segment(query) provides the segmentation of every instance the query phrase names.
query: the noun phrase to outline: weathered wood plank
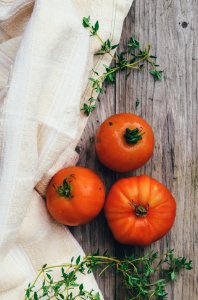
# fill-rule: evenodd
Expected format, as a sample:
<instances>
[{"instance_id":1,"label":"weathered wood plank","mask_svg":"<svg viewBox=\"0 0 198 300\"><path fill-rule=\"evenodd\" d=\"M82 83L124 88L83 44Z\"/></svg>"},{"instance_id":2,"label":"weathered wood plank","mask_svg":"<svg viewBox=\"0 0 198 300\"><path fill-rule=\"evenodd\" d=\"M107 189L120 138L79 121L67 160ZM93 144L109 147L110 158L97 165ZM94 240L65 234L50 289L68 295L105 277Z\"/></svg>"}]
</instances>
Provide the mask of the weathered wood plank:
<instances>
[{"instance_id":1,"label":"weathered wood plank","mask_svg":"<svg viewBox=\"0 0 198 300\"><path fill-rule=\"evenodd\" d=\"M161 66L164 71L164 78L162 82L154 82L146 69L140 72L133 71L127 78L124 72L117 76L116 85L107 87L105 94L100 96L100 101L97 109L90 118L79 145L81 151L79 164L89 167L95 170L101 175L105 182L108 190L111 184L120 176L106 169L95 159L94 144L89 139L95 135L95 131L101 121L115 112L134 112L147 119L154 129L156 140L155 152L152 160L134 174L147 173L165 184L171 189L177 200L177 218L173 229L165 238L150 247L161 252L167 249L167 244L179 254L192 258L194 262L194 271L184 274L173 287L169 287L169 299L180 300L198 300L198 230L197 223L198 203L197 199L198 193L198 141L197 137L198 127L198 87L198 0L136 0L124 24L120 50L125 47L128 39L131 35L135 34L143 44L150 43L153 47L153 53L157 55ZM111 254L121 255L125 253L135 253L141 254L146 250L135 247L127 247L120 245L114 241L102 214L98 218L88 225L72 229L72 231L86 252L91 252L100 247L101 251L108 249ZM119 280L112 271L97 280L104 294L105 300L123 300L127 298L119 287ZM136 109L136 98L141 102Z\"/></svg>"}]
</instances>

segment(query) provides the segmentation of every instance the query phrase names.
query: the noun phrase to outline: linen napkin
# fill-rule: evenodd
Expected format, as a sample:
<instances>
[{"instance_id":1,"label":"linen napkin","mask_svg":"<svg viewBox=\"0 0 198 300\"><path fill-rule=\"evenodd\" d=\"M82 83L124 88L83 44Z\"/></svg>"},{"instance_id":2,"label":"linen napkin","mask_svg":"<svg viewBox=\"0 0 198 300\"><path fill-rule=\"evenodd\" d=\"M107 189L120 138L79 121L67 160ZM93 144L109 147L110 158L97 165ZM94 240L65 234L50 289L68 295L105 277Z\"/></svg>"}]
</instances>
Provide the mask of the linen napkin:
<instances>
[{"instance_id":1,"label":"linen napkin","mask_svg":"<svg viewBox=\"0 0 198 300\"><path fill-rule=\"evenodd\" d=\"M53 264L69 261L72 256L84 255L83 251L71 234L68 229L55 223L47 213L43 198L46 187L50 179L59 169L77 163L78 157L75 148L88 119L80 111L81 103L88 99L91 91L88 80L92 68L96 69L99 73L103 71L103 64L110 65L110 57L97 57L93 54L100 48L100 44L94 39L90 40L88 32L83 28L81 23L82 17L90 15L94 21L99 20L101 34L105 40L110 37L115 44L119 42L123 21L131 5L132 0L69 0L39 0L35 1L21 0L0 0L0 148L0 285L0 300L7 300L24 299L24 289L34 278L38 270L44 263ZM93 289L97 291L98 287L92 275L82 276L78 278L88 290Z\"/></svg>"}]
</instances>

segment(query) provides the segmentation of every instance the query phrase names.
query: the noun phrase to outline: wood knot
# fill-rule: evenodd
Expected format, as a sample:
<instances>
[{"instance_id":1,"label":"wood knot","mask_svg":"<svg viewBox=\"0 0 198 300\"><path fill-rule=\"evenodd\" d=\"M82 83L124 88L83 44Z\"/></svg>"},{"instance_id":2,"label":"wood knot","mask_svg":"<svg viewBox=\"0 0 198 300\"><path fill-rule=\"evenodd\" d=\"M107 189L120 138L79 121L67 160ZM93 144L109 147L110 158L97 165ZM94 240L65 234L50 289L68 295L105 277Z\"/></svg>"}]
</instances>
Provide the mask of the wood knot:
<instances>
[{"instance_id":1,"label":"wood knot","mask_svg":"<svg viewBox=\"0 0 198 300\"><path fill-rule=\"evenodd\" d=\"M181 24L182 28L187 28L188 27L188 23L185 21L184 20Z\"/></svg>"}]
</instances>

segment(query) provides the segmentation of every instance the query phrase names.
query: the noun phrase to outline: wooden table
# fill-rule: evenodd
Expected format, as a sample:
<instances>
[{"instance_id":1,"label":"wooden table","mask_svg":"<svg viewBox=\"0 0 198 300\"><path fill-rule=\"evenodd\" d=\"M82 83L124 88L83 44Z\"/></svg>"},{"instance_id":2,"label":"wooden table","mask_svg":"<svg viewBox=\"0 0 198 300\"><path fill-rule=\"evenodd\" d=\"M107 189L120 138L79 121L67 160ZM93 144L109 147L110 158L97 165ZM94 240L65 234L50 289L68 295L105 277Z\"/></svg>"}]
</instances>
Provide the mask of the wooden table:
<instances>
[{"instance_id":1,"label":"wooden table","mask_svg":"<svg viewBox=\"0 0 198 300\"><path fill-rule=\"evenodd\" d=\"M125 21L119 50L123 50L129 38L134 35L145 45L149 42L153 48L153 53L157 55L161 67L164 71L164 78L162 82L155 82L146 68L140 72L133 70L127 78L125 72L117 76L116 84L106 87L106 93L100 96L97 108L90 118L79 145L80 153L80 159L79 164L94 169L103 179L108 189L116 179L123 176L109 171L98 162L95 156L93 138L97 127L106 117L119 112L133 112L143 117L151 124L154 129L156 140L154 157L142 168L132 175L145 173L152 176L165 184L175 196L177 201L177 217L173 228L169 234L160 241L150 246L161 253L167 249L167 243L169 248L174 248L177 254L193 259L194 271L182 273L175 285L168 287L169 299L180 300L198 300L198 294L198 215L198 163L197 159L198 153L198 113L197 109L198 103L198 89L197 85L198 79L198 0L135 0ZM87 225L72 229L73 233L83 247L85 251L90 253L98 249L102 251L108 249L110 254L119 256L125 254L135 253L141 255L150 248L126 247L115 242L108 228L103 214ZM106 300L122 300L127 299L120 285L120 278L111 270L100 277L96 276L97 280ZM139 106L135 107L138 98Z\"/></svg>"}]
</instances>

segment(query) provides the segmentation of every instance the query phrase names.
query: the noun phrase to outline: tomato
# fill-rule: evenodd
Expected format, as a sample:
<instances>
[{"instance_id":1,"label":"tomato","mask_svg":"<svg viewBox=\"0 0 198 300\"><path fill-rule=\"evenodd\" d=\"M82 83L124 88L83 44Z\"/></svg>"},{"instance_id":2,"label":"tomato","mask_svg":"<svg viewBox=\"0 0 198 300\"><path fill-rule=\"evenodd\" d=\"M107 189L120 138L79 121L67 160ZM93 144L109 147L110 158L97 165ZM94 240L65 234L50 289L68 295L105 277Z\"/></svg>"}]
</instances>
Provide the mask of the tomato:
<instances>
[{"instance_id":1,"label":"tomato","mask_svg":"<svg viewBox=\"0 0 198 300\"><path fill-rule=\"evenodd\" d=\"M97 215L103 207L105 198L105 189L103 184L101 180L94 172L87 168L74 166L75 167L70 167L60 170L52 179L47 189L46 197L47 203L47 207L50 213L55 220L63 224L67 225L74 226L87 223Z\"/></svg>"},{"instance_id":2,"label":"tomato","mask_svg":"<svg viewBox=\"0 0 198 300\"><path fill-rule=\"evenodd\" d=\"M96 141L95 146L97 155L100 161L107 167L112 170L119 172L125 172L134 170L141 167L143 165L150 159L153 153L154 147L154 135L151 127L145 120L138 116L130 113L120 113L112 116L105 120L98 129L96 135Z\"/></svg>"},{"instance_id":3,"label":"tomato","mask_svg":"<svg viewBox=\"0 0 198 300\"><path fill-rule=\"evenodd\" d=\"M176 211L176 204L175 200L170 192L166 187L156 180L146 175L140 175L142 176L131 177L118 180L111 188L105 204L105 214L110 228L116 240L123 244L134 245L141 245L146 246L163 237L171 228L174 222Z\"/></svg>"}]
</instances>

